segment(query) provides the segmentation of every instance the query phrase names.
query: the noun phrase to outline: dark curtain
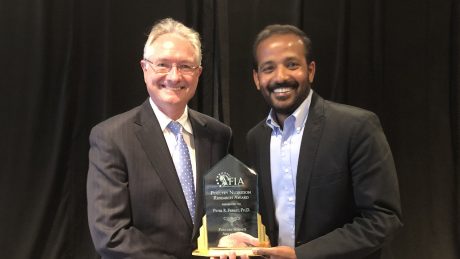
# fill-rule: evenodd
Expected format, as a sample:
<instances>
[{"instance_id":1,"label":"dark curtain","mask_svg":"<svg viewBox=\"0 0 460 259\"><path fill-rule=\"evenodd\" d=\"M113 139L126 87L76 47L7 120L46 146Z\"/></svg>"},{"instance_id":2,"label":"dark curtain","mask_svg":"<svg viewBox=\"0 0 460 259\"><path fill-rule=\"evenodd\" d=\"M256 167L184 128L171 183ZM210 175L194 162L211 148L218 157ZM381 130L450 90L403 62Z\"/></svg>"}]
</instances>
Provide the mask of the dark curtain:
<instances>
[{"instance_id":1,"label":"dark curtain","mask_svg":"<svg viewBox=\"0 0 460 259\"><path fill-rule=\"evenodd\" d=\"M154 21L168 16L179 20L199 31L203 42L203 72L197 93L189 106L215 117L231 126L234 133L232 153L243 160L247 159L244 140L247 130L266 116L268 109L252 81L252 41L259 30L270 23L290 23L302 28L312 39L318 68L313 89L325 98L371 110L379 115L394 155L399 177L405 225L392 244L395 258L447 259L460 257L460 51L460 6L458 0L303 0L157 0L153 1L25 0L0 0L0 99L2 148L0 152L0 258L71 258L97 258L90 239L86 216L86 177L89 130L98 122L140 104L147 96L139 63L147 34Z\"/></svg>"}]
</instances>

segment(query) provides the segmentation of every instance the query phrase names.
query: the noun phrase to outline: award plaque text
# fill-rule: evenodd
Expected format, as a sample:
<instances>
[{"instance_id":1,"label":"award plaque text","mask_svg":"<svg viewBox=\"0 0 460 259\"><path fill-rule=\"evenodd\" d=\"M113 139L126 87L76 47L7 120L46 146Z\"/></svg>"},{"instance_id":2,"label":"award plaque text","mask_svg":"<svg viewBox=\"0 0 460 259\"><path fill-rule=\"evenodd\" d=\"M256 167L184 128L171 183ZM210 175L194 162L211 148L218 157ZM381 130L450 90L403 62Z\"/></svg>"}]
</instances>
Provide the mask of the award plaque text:
<instances>
[{"instance_id":1,"label":"award plaque text","mask_svg":"<svg viewBox=\"0 0 460 259\"><path fill-rule=\"evenodd\" d=\"M198 240L198 249L192 254L203 256L217 256L231 250L239 254L243 254L252 255L252 248L247 246L242 247L220 242L223 238L235 233L243 233L259 239L260 242L267 243L268 239L265 234L265 229L261 222L258 212L257 174L233 156L227 155L204 175L204 201L206 214L203 218L203 225L200 230L200 236Z\"/></svg>"}]
</instances>

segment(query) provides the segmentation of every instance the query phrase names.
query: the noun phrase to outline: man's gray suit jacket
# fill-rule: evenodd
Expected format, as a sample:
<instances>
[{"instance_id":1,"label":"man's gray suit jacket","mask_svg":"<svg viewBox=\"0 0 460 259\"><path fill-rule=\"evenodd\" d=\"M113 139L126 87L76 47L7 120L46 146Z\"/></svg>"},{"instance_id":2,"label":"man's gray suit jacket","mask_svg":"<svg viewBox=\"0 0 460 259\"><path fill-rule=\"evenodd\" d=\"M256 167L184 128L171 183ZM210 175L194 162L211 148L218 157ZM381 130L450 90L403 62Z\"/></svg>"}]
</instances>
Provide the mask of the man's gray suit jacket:
<instances>
[{"instance_id":1,"label":"man's gray suit jacket","mask_svg":"<svg viewBox=\"0 0 460 259\"><path fill-rule=\"evenodd\" d=\"M210 117L189 109L189 117L192 127L196 154L197 182L197 213L196 217L199 221L194 225L191 219L176 171L162 131L148 100L141 105L129 111L111 118L95 126L92 130L90 137L89 167L87 183L88 213L90 232L97 251L104 258L133 258L137 259L148 258L190 258L192 252L196 247L196 242L203 213L202 194L202 175L227 154L231 136L230 128Z\"/></svg>"}]
</instances>

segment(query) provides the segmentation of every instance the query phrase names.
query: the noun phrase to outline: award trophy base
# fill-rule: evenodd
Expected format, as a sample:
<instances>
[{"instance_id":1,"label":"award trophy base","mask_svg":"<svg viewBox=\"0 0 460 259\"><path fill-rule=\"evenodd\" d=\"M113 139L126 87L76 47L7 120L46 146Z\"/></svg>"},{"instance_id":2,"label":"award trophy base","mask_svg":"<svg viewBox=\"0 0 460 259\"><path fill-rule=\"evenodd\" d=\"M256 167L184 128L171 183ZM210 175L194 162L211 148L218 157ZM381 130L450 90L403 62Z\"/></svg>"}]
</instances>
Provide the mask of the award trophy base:
<instances>
[{"instance_id":1,"label":"award trophy base","mask_svg":"<svg viewBox=\"0 0 460 259\"><path fill-rule=\"evenodd\" d=\"M255 247L250 246L248 247L209 247L208 243L207 228L207 224L206 215L203 218L203 224L200 230L200 235L198 238L198 248L194 251L193 251L192 255L197 256L202 256L206 257L219 256L225 254L229 255L232 252L238 256L245 255L251 256L255 256L252 251ZM269 239L265 232L265 227L261 221L261 216L257 213L258 241L263 245L269 244Z\"/></svg>"}]
</instances>

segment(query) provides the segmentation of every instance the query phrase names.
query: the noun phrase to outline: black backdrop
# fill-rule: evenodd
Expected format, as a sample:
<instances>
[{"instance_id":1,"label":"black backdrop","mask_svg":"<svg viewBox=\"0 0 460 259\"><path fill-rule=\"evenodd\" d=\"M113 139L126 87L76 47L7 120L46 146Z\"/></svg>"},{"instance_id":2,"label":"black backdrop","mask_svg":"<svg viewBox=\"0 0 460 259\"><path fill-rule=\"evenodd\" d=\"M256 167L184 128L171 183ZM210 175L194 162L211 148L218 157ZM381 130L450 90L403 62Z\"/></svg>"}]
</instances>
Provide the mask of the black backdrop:
<instances>
[{"instance_id":1,"label":"black backdrop","mask_svg":"<svg viewBox=\"0 0 460 259\"><path fill-rule=\"evenodd\" d=\"M372 110L380 117L395 157L400 182L405 226L393 243L395 258L460 258L459 198L460 72L460 8L458 0L246 0L148 0L128 1L102 0L0 0L0 108L1 113L0 214L0 258L97 258L90 240L86 218L85 188L89 130L95 123L140 104L147 96L139 63L147 32L155 20L170 16L196 28L202 34L204 51L204 70L197 95L189 105L229 124L234 130L232 153L245 160L244 136L247 130L266 115L267 107L252 83L251 66L251 45L256 32L269 23L291 23L305 30L313 40L317 62L317 74L313 89L326 98Z\"/></svg>"}]
</instances>

